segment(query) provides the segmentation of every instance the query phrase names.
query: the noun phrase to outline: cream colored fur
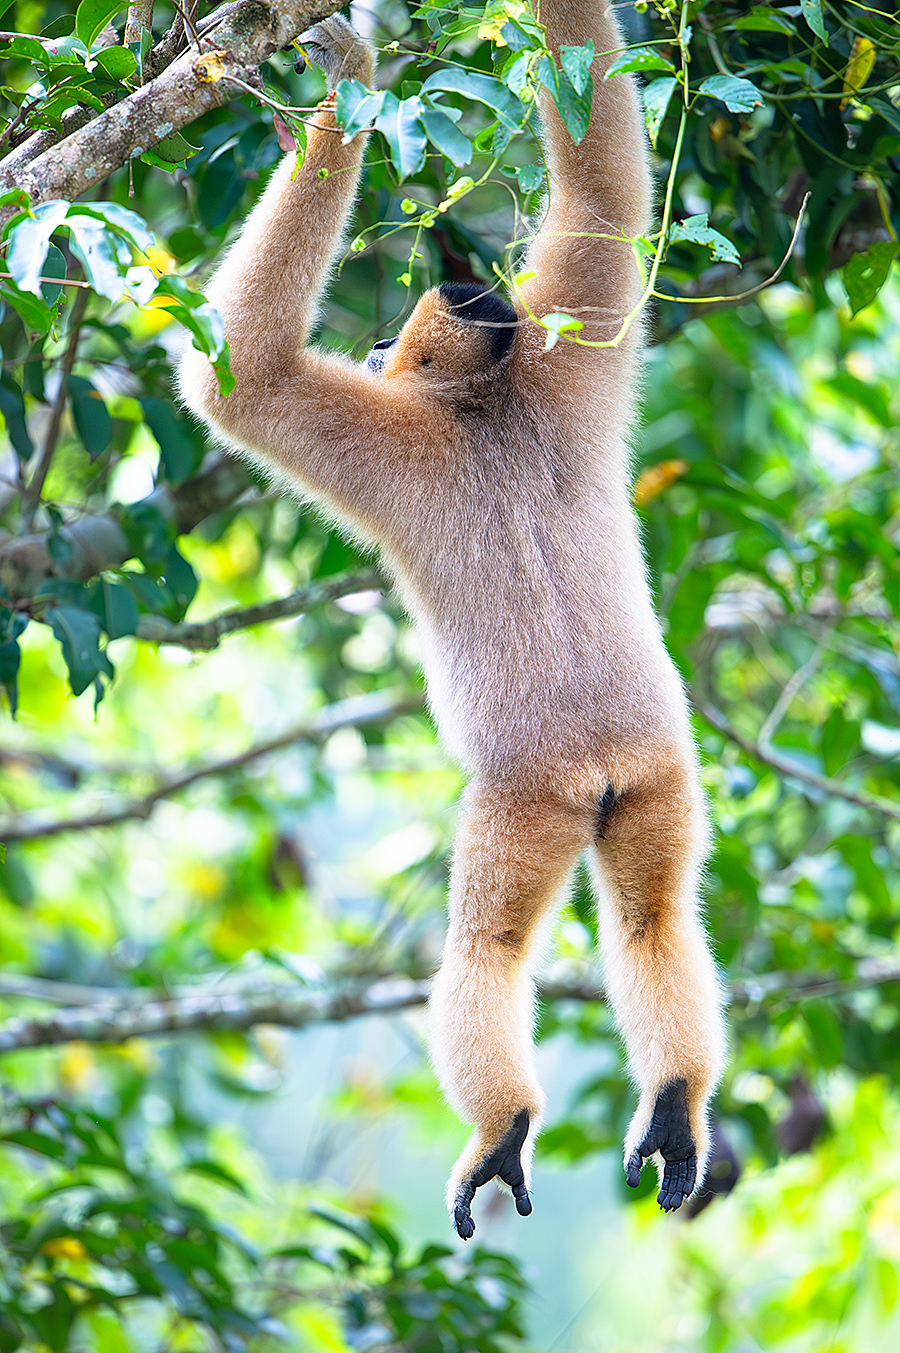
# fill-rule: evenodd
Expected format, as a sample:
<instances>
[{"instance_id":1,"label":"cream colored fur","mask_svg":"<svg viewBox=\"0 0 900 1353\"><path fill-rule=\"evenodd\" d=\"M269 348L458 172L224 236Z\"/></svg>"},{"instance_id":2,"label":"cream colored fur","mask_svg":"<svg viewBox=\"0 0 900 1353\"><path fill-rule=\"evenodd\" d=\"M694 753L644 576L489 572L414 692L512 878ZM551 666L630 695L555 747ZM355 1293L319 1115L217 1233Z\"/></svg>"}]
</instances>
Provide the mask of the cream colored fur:
<instances>
[{"instance_id":1,"label":"cream colored fur","mask_svg":"<svg viewBox=\"0 0 900 1353\"><path fill-rule=\"evenodd\" d=\"M697 881L708 840L683 687L664 648L652 607L630 495L628 432L633 416L640 335L615 349L586 349L563 342L545 353L544 331L522 318L510 360L485 371L483 344L429 292L410 318L379 379L339 356L304 346L354 201L365 136L343 145L330 111L319 112L302 167L288 155L208 291L224 317L238 387L223 401L206 360L191 351L181 367L182 398L233 448L275 470L380 549L421 632L431 704L443 737L470 774L453 865L447 945L432 1002L434 1060L449 1098L476 1131L451 1180L449 1200L526 1107L532 1122L522 1161L526 1172L544 1100L535 1075L531 1039L535 937L584 850L595 852L608 989L641 1096L626 1150L643 1138L657 1094L666 1083L684 1077L701 1178L707 1149L706 1103L722 1069L724 1041L717 980L697 911ZM639 280L629 245L575 235L644 232L650 220L650 183L642 121L630 77L602 80L608 54L594 62L595 97L590 131L576 148L546 99L542 105L552 201L526 263L536 274L523 293L531 311L581 313L589 337L611 337L638 294ZM544 0L540 12L553 45L593 42L602 55L622 45L604 0ZM341 56L342 72L371 80L372 53L361 43ZM609 785L618 796L603 839L595 840L598 804Z\"/></svg>"}]
</instances>

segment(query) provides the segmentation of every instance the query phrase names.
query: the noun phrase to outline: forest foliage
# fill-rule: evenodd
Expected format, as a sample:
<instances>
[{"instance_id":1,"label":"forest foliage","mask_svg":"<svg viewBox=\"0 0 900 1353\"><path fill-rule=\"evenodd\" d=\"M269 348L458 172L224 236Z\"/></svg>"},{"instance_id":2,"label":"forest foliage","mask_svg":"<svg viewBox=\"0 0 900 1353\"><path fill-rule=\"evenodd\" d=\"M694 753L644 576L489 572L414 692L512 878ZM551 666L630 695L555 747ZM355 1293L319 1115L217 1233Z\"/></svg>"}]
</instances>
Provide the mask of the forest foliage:
<instances>
[{"instance_id":1,"label":"forest foliage","mask_svg":"<svg viewBox=\"0 0 900 1353\"><path fill-rule=\"evenodd\" d=\"M398 1200L342 1197L326 1179L278 1204L252 1152L209 1119L212 1098L277 1095L280 1053L250 1016L217 1026L199 1005L176 1039L100 1042L159 997L205 1000L213 990L282 1004L324 991L365 996L385 976L421 983L439 952L451 806L460 780L433 746L410 627L374 564L320 517L214 449L173 399L173 360L186 340L206 351L229 390L228 348L202 282L279 161L276 110L299 138L324 84L292 51L277 52L220 106L137 153L71 203L51 192L55 147L126 100L176 52L181 9L97 0L1 0L3 229L0 406L0 680L6 692L0 883L0 1048L5 1061L0 1126L0 1349L305 1348L485 1350L527 1346L524 1278L512 1256L404 1241ZM900 292L890 270L900 247L900 23L889 4L636 1L618 6L628 41L609 78L638 77L660 187L657 232L632 243L646 278L647 376L635 446L635 497L666 641L688 685L717 832L707 877L708 921L730 998L731 1059L715 1112L746 1173L735 1192L677 1231L673 1302L689 1322L652 1346L710 1350L893 1347L900 1313L900 1211L897 1170L900 961L900 480ZM373 2L362 15L381 50L378 90L345 81L337 95L344 128L373 127L357 215L315 339L359 356L398 327L423 289L446 279L516 287L519 248L546 186L534 125L539 90L548 90L576 142L584 133L593 91L590 46L548 53L536 5ZM596 1050L598 1071L548 1123L538 1157L562 1166L619 1148L632 1099L606 1006L589 996L596 926L586 881L579 879L561 923L538 1032ZM395 826L355 901L331 894L314 868L309 823L341 812L348 786L390 806ZM417 1079L344 1094L359 1119L376 1110L430 1123L444 1114L424 1065ZM535 315L552 343L594 341L583 318ZM49 192L32 203L15 184L38 146ZM635 1202L635 1264L652 1223L649 1179Z\"/></svg>"}]
</instances>

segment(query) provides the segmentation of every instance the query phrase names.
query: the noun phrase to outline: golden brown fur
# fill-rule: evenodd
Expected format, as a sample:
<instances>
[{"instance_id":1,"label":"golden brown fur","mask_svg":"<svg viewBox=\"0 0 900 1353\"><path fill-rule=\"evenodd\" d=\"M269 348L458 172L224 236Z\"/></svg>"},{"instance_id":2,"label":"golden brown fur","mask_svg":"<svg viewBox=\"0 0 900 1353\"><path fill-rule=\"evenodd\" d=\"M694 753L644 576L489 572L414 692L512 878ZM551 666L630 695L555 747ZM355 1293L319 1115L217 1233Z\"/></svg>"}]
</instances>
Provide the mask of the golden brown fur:
<instances>
[{"instance_id":1,"label":"golden brown fur","mask_svg":"<svg viewBox=\"0 0 900 1353\"><path fill-rule=\"evenodd\" d=\"M433 291L421 299L378 378L351 362L304 346L355 195L365 136L343 146L330 111L323 110L298 173L288 155L209 290L225 321L238 387L223 401L205 360L188 353L181 372L183 397L231 446L275 469L365 538L377 542L420 629L431 703L443 737L470 774L453 865L447 946L432 1001L434 1059L449 1098L476 1130L449 1183L451 1207L524 1108L531 1118L521 1162L526 1175L543 1104L531 1050L532 970L543 926L583 851L593 849L609 992L641 1095L626 1147L626 1160L643 1139L662 1088L683 1080L701 1178L707 1147L706 1104L721 1070L723 1037L717 981L697 913L697 880L708 834L682 686L664 648L651 604L630 496L627 432L633 418L638 336L616 348L590 349L562 342L546 353L544 331L523 317L508 359L486 367L484 331L457 318ZM596 43L594 111L588 135L576 148L549 103L542 106L552 201L526 263L536 274L522 292L532 314L564 310L585 316L587 337L612 336L639 293L639 277L628 244L595 238L599 232L635 236L649 226L650 184L641 118L630 77L601 78L621 38L602 0L544 0L540 11L552 45ZM340 50L343 72L371 82L373 57L363 43ZM599 804L610 787L616 798L597 838Z\"/></svg>"}]
</instances>

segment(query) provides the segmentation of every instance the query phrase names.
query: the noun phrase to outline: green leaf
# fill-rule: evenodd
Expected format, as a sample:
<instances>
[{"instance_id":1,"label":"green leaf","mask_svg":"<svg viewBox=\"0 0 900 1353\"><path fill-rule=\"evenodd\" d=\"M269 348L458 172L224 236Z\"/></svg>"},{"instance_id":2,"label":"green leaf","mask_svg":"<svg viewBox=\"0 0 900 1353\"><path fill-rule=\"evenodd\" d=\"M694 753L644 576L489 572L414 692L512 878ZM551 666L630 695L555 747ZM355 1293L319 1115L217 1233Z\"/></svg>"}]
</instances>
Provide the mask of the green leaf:
<instances>
[{"instance_id":1,"label":"green leaf","mask_svg":"<svg viewBox=\"0 0 900 1353\"><path fill-rule=\"evenodd\" d=\"M882 241L872 245L865 253L854 254L840 272L854 316L874 301L887 279L894 259L900 249L900 244L894 241Z\"/></svg>"},{"instance_id":2,"label":"green leaf","mask_svg":"<svg viewBox=\"0 0 900 1353\"><path fill-rule=\"evenodd\" d=\"M224 332L224 325L220 314L205 298L201 293L191 291L184 280L174 274L159 278L157 285L157 294L167 295L177 300L178 304L170 308L170 312L191 333L194 347L209 356L216 374L221 395L226 396L234 389L236 381L230 370L229 351Z\"/></svg>"},{"instance_id":3,"label":"green leaf","mask_svg":"<svg viewBox=\"0 0 900 1353\"><path fill-rule=\"evenodd\" d=\"M354 79L340 81L336 90L335 113L336 119L344 130L343 142L347 143L362 129L371 125L383 108L385 100L385 91L370 92L362 83Z\"/></svg>"},{"instance_id":4,"label":"green leaf","mask_svg":"<svg viewBox=\"0 0 900 1353\"><path fill-rule=\"evenodd\" d=\"M734 245L725 237L709 226L707 213L686 217L682 222L673 224L669 233L669 243L681 241L701 245L710 249L712 260L740 264L740 256Z\"/></svg>"},{"instance_id":5,"label":"green leaf","mask_svg":"<svg viewBox=\"0 0 900 1353\"><path fill-rule=\"evenodd\" d=\"M437 91L457 93L486 105L495 113L499 121L510 130L518 130L525 117L524 105L503 83L491 76L451 67L433 74L424 82L421 93L425 95L433 94Z\"/></svg>"},{"instance_id":6,"label":"green leaf","mask_svg":"<svg viewBox=\"0 0 900 1353\"><path fill-rule=\"evenodd\" d=\"M42 269L43 276L65 279L67 271L65 257L56 245L50 244ZM41 287L41 297L48 306L54 306L58 301L63 289L62 286L49 282L44 282Z\"/></svg>"},{"instance_id":7,"label":"green leaf","mask_svg":"<svg viewBox=\"0 0 900 1353\"><path fill-rule=\"evenodd\" d=\"M421 118L425 106L418 94L400 102L391 91L386 91L383 109L375 119L374 125L385 137L389 145L391 158L401 180L420 170L424 163L427 141Z\"/></svg>"},{"instance_id":8,"label":"green leaf","mask_svg":"<svg viewBox=\"0 0 900 1353\"><path fill-rule=\"evenodd\" d=\"M12 613L5 611L0 627L4 636L0 642L0 683L5 689L13 718L17 711L17 699L18 693L17 680L21 657L21 653L18 640L29 623L29 616L21 612Z\"/></svg>"},{"instance_id":9,"label":"green leaf","mask_svg":"<svg viewBox=\"0 0 900 1353\"><path fill-rule=\"evenodd\" d=\"M735 30L744 31L768 31L790 35L794 34L796 30L790 19L780 12L772 9L760 9L749 15L743 16L733 21L732 26Z\"/></svg>"},{"instance_id":10,"label":"green leaf","mask_svg":"<svg viewBox=\"0 0 900 1353\"><path fill-rule=\"evenodd\" d=\"M133 597L126 587L103 578L100 582L100 598L102 602L101 624L111 640L135 633L138 619L137 609Z\"/></svg>"},{"instance_id":11,"label":"green leaf","mask_svg":"<svg viewBox=\"0 0 900 1353\"><path fill-rule=\"evenodd\" d=\"M664 77L655 80L645 87L641 92L648 135L652 146L656 147L658 136L677 82L674 77Z\"/></svg>"},{"instance_id":12,"label":"green leaf","mask_svg":"<svg viewBox=\"0 0 900 1353\"><path fill-rule=\"evenodd\" d=\"M577 144L584 138L589 125L593 91L593 83L589 75L583 94L578 94L565 72L559 73L551 56L543 57L537 64L536 71L542 83L551 94L566 128L573 141Z\"/></svg>"},{"instance_id":13,"label":"green leaf","mask_svg":"<svg viewBox=\"0 0 900 1353\"><path fill-rule=\"evenodd\" d=\"M515 172L521 192L528 193L532 192L540 187L544 179L544 167L535 163L517 167Z\"/></svg>"},{"instance_id":14,"label":"green leaf","mask_svg":"<svg viewBox=\"0 0 900 1353\"><path fill-rule=\"evenodd\" d=\"M837 1066L841 1062L843 1044L841 1026L833 1009L823 1002L812 1002L804 1008L803 1012L817 1060L825 1069Z\"/></svg>"},{"instance_id":15,"label":"green leaf","mask_svg":"<svg viewBox=\"0 0 900 1353\"><path fill-rule=\"evenodd\" d=\"M127 7L119 0L82 0L76 12L75 31L78 37L89 50L95 40L110 21L118 12Z\"/></svg>"},{"instance_id":16,"label":"green leaf","mask_svg":"<svg viewBox=\"0 0 900 1353\"><path fill-rule=\"evenodd\" d=\"M675 73L676 69L673 63L652 48L640 47L623 53L613 61L604 76L605 81L617 75L632 72L640 72L652 70L661 70Z\"/></svg>"},{"instance_id":17,"label":"green leaf","mask_svg":"<svg viewBox=\"0 0 900 1353\"><path fill-rule=\"evenodd\" d=\"M111 419L103 399L89 380L81 376L71 375L67 378L67 386L74 422L83 445L92 459L103 453L109 444L112 430Z\"/></svg>"},{"instance_id":18,"label":"green leaf","mask_svg":"<svg viewBox=\"0 0 900 1353\"><path fill-rule=\"evenodd\" d=\"M25 421L25 408L22 392L9 372L4 372L0 378L0 411L5 421L7 434L19 459L23 464L29 460L33 453L34 448Z\"/></svg>"},{"instance_id":19,"label":"green leaf","mask_svg":"<svg viewBox=\"0 0 900 1353\"><path fill-rule=\"evenodd\" d=\"M171 402L154 398L140 400L145 420L160 448L161 463L166 481L174 485L180 484L197 470L203 452L198 450L190 439L188 423L176 416Z\"/></svg>"},{"instance_id":20,"label":"green leaf","mask_svg":"<svg viewBox=\"0 0 900 1353\"><path fill-rule=\"evenodd\" d=\"M20 57L42 66L49 66L46 50L38 39L25 35L18 34L4 43L3 52L3 57Z\"/></svg>"},{"instance_id":21,"label":"green leaf","mask_svg":"<svg viewBox=\"0 0 900 1353\"><path fill-rule=\"evenodd\" d=\"M590 67L595 57L595 49L593 41L589 41L582 46L560 46L560 63L564 72L569 80L577 95L583 95L591 82Z\"/></svg>"},{"instance_id":22,"label":"green leaf","mask_svg":"<svg viewBox=\"0 0 900 1353\"><path fill-rule=\"evenodd\" d=\"M12 281L5 280L0 287L0 298L9 304L21 317L27 331L41 335L48 334L55 317L55 310L48 307L42 300L28 292L21 292Z\"/></svg>"},{"instance_id":23,"label":"green leaf","mask_svg":"<svg viewBox=\"0 0 900 1353\"><path fill-rule=\"evenodd\" d=\"M828 46L829 40L822 13L821 0L800 0L802 14L808 25L816 35Z\"/></svg>"},{"instance_id":24,"label":"green leaf","mask_svg":"<svg viewBox=\"0 0 900 1353\"><path fill-rule=\"evenodd\" d=\"M99 675L113 676L113 670L108 658L99 648L100 622L94 613L72 605L62 604L47 608L46 619L55 636L60 643L69 674L69 680L73 695L77 696L83 693Z\"/></svg>"},{"instance_id":25,"label":"green leaf","mask_svg":"<svg viewBox=\"0 0 900 1353\"><path fill-rule=\"evenodd\" d=\"M723 102L729 110L736 113L748 112L764 104L759 89L748 80L738 77L717 75L707 78L699 87L698 92Z\"/></svg>"},{"instance_id":26,"label":"green leaf","mask_svg":"<svg viewBox=\"0 0 900 1353\"><path fill-rule=\"evenodd\" d=\"M95 291L114 302L121 300L125 293L126 287L124 275L132 260L131 250L125 242L107 227L106 223L93 217L79 213L68 218L65 223L70 232L70 247L81 263L87 280Z\"/></svg>"},{"instance_id":27,"label":"green leaf","mask_svg":"<svg viewBox=\"0 0 900 1353\"><path fill-rule=\"evenodd\" d=\"M0 207L11 206L15 207L19 211L27 211L30 207L30 196L23 189L17 188L12 188L0 194ZM9 224L14 222L16 218L14 216Z\"/></svg>"},{"instance_id":28,"label":"green leaf","mask_svg":"<svg viewBox=\"0 0 900 1353\"><path fill-rule=\"evenodd\" d=\"M547 330L547 336L545 342L545 352L555 347L561 334L568 332L577 332L584 328L583 322L563 312L558 312L543 316L538 323Z\"/></svg>"},{"instance_id":29,"label":"green leaf","mask_svg":"<svg viewBox=\"0 0 900 1353\"><path fill-rule=\"evenodd\" d=\"M83 66L88 56L87 46L75 34L51 40L44 38L43 43L49 64L51 68L61 65Z\"/></svg>"},{"instance_id":30,"label":"green leaf","mask_svg":"<svg viewBox=\"0 0 900 1353\"><path fill-rule=\"evenodd\" d=\"M435 107L424 107L421 120L429 141L457 167L463 167L471 162L474 154L471 142L455 125L443 110Z\"/></svg>"},{"instance_id":31,"label":"green leaf","mask_svg":"<svg viewBox=\"0 0 900 1353\"><path fill-rule=\"evenodd\" d=\"M41 275L51 236L59 226L69 209L69 203L59 200L41 203L31 215L13 226L9 234L9 249L7 257L7 267L20 289L41 297L41 287L38 279Z\"/></svg>"},{"instance_id":32,"label":"green leaf","mask_svg":"<svg viewBox=\"0 0 900 1353\"><path fill-rule=\"evenodd\" d=\"M123 236L137 248L143 252L155 245L154 234L138 214L114 202L87 202L77 204L70 209L69 221L75 216L94 217L110 226L114 231Z\"/></svg>"},{"instance_id":33,"label":"green leaf","mask_svg":"<svg viewBox=\"0 0 900 1353\"><path fill-rule=\"evenodd\" d=\"M140 158L143 162L163 169L167 172L173 172L178 167L184 167L188 159L192 158L200 150L200 146L193 146L179 131L160 140L153 149L143 153Z\"/></svg>"},{"instance_id":34,"label":"green leaf","mask_svg":"<svg viewBox=\"0 0 900 1353\"><path fill-rule=\"evenodd\" d=\"M900 109L896 107L885 98L867 97L867 104L896 130L900 132Z\"/></svg>"},{"instance_id":35,"label":"green leaf","mask_svg":"<svg viewBox=\"0 0 900 1353\"><path fill-rule=\"evenodd\" d=\"M97 65L103 69L110 78L119 81L125 80L131 77L136 71L137 63L135 55L130 49L123 46L113 46L97 52L95 58Z\"/></svg>"},{"instance_id":36,"label":"green leaf","mask_svg":"<svg viewBox=\"0 0 900 1353\"><path fill-rule=\"evenodd\" d=\"M178 551L176 547L172 546L164 563L165 581L173 597L175 608L172 618L180 621L195 595L198 584L196 573L188 562Z\"/></svg>"}]
</instances>

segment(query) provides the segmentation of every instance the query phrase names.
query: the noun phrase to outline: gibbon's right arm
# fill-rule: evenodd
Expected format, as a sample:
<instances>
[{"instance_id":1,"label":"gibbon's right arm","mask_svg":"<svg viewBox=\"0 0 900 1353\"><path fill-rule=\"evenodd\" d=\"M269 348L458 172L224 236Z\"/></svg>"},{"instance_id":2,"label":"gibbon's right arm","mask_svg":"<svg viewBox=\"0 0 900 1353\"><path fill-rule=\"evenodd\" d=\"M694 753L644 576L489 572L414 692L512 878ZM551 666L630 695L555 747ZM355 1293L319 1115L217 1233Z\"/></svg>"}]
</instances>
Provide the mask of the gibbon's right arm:
<instances>
[{"instance_id":1,"label":"gibbon's right arm","mask_svg":"<svg viewBox=\"0 0 900 1353\"><path fill-rule=\"evenodd\" d=\"M227 399L221 396L208 358L192 349L185 354L180 367L180 392L185 403L232 447L277 471L299 489L308 491L370 540L383 535L402 493L405 459L421 422L437 418L430 404L427 414L411 391L389 393L354 362L305 346L325 283L340 250L358 184L366 134L360 133L344 146L329 100L323 101L309 130L307 152L299 167L296 154L287 154L206 292L223 318L236 386ZM341 78L356 78L371 86L375 67L375 53L338 14L304 34L307 54L324 69L332 89Z\"/></svg>"},{"instance_id":2,"label":"gibbon's right arm","mask_svg":"<svg viewBox=\"0 0 900 1353\"><path fill-rule=\"evenodd\" d=\"M520 287L520 298L537 317L563 311L585 323L579 337L590 340L613 338L640 294L640 274L629 244L597 237L606 234L632 238L648 231L652 215L652 191L647 144L636 88L628 76L604 79L605 73L625 44L608 0L541 0L539 18L546 28L549 47L558 55L559 45L580 46L592 39L597 54L592 66L593 104L588 132L577 146L572 140L546 90L541 93L539 106L542 120L542 139L550 178L548 210L522 264L537 275ZM562 341L554 351L554 357L592 354L595 363L599 352ZM528 348L543 347L545 331L525 323L522 331Z\"/></svg>"}]
</instances>

